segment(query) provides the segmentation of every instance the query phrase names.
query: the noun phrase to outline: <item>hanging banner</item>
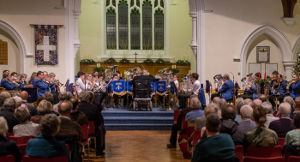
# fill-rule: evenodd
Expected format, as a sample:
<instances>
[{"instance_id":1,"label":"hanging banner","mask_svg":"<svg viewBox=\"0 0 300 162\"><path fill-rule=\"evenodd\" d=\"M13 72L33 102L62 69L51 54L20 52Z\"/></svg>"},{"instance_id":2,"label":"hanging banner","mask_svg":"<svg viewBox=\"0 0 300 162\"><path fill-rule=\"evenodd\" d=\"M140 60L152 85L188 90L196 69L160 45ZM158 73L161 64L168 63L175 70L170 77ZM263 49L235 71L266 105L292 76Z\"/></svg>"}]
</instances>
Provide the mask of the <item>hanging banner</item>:
<instances>
[{"instance_id":1,"label":"hanging banner","mask_svg":"<svg viewBox=\"0 0 300 162\"><path fill-rule=\"evenodd\" d=\"M57 35L57 25L46 25L48 26L42 25L34 25L35 35L35 60L36 64L41 65L54 65L58 64L58 57L57 46L58 42Z\"/></svg>"}]
</instances>

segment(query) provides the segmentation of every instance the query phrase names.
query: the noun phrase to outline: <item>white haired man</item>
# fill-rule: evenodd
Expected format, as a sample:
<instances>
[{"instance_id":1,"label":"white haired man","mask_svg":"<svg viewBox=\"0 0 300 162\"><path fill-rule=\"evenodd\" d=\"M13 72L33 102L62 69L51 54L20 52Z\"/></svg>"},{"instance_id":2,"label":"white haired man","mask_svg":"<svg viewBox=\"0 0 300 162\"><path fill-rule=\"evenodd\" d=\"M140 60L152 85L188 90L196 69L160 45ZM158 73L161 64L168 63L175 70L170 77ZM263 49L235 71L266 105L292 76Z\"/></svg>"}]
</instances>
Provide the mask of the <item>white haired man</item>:
<instances>
[{"instance_id":1,"label":"white haired man","mask_svg":"<svg viewBox=\"0 0 300 162\"><path fill-rule=\"evenodd\" d=\"M270 123L269 128L273 130L277 133L278 137L285 138L287 132L291 131L291 130L295 129L293 122L294 121L290 119L291 109L291 107L289 103L284 102L279 105L279 115L280 119L272 122Z\"/></svg>"},{"instance_id":2,"label":"white haired man","mask_svg":"<svg viewBox=\"0 0 300 162\"><path fill-rule=\"evenodd\" d=\"M265 124L265 128L266 127L268 128L271 122L276 121L274 120L279 120L279 118L273 116L273 111L272 104L269 102L267 101L261 104L262 109L263 107L266 111L267 122L266 120Z\"/></svg>"},{"instance_id":3,"label":"white haired man","mask_svg":"<svg viewBox=\"0 0 300 162\"><path fill-rule=\"evenodd\" d=\"M251 120L252 114L253 116L253 111L252 107L248 105L243 105L245 106L242 106L240 111L242 120L243 121L239 123L240 127L242 128L244 133L246 134L247 132L251 131L256 128L256 126L255 122Z\"/></svg>"}]
</instances>

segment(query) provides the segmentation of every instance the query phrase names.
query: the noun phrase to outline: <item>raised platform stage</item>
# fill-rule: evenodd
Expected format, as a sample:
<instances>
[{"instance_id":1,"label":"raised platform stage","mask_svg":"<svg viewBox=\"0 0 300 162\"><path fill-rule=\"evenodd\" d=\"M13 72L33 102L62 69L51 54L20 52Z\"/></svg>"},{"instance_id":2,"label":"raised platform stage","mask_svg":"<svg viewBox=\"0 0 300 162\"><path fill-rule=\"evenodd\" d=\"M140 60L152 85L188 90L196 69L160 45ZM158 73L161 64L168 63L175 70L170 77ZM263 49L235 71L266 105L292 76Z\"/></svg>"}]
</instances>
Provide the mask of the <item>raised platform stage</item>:
<instances>
[{"instance_id":1,"label":"raised platform stage","mask_svg":"<svg viewBox=\"0 0 300 162\"><path fill-rule=\"evenodd\" d=\"M153 108L153 111L131 111L123 109L107 109L102 111L102 114L104 118L104 121L106 130L171 130L171 127L174 122L173 117L173 111L167 111L163 110L160 108Z\"/></svg>"}]
</instances>

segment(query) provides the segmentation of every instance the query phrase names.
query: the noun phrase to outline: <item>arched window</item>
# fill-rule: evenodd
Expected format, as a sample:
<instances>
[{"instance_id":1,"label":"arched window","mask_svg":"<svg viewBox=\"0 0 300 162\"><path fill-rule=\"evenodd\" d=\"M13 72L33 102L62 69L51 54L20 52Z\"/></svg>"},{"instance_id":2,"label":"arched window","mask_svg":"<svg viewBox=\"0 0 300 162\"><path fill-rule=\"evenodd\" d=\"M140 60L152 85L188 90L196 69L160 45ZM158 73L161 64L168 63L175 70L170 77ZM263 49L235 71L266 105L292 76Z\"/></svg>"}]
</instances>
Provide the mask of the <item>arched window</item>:
<instances>
[{"instance_id":1,"label":"arched window","mask_svg":"<svg viewBox=\"0 0 300 162\"><path fill-rule=\"evenodd\" d=\"M105 0L106 14L106 50L142 50L140 51L148 50L164 50L165 42L165 7L164 0Z\"/></svg>"}]
</instances>

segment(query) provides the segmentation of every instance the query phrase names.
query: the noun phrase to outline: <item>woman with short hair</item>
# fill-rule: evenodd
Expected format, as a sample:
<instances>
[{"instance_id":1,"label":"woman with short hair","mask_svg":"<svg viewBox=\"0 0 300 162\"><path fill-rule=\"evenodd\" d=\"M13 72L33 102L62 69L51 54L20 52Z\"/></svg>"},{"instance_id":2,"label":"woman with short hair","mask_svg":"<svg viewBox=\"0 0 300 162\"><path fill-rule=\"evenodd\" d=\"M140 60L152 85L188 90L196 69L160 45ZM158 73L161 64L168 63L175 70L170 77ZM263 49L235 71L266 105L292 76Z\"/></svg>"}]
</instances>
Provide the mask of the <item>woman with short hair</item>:
<instances>
[{"instance_id":1,"label":"woman with short hair","mask_svg":"<svg viewBox=\"0 0 300 162\"><path fill-rule=\"evenodd\" d=\"M21 159L22 155L20 149L16 144L14 141L10 140L7 139L7 135L8 129L7 122L4 117L0 117L0 151L0 156L13 155L15 159L15 162L19 162Z\"/></svg>"},{"instance_id":2,"label":"woman with short hair","mask_svg":"<svg viewBox=\"0 0 300 162\"><path fill-rule=\"evenodd\" d=\"M21 123L13 127L13 130L14 136L18 137L27 136L38 136L39 134L39 124L34 123L31 121L29 121L30 117L30 115L26 108L22 107L18 107L15 111L14 114L15 118Z\"/></svg>"},{"instance_id":3,"label":"woman with short hair","mask_svg":"<svg viewBox=\"0 0 300 162\"><path fill-rule=\"evenodd\" d=\"M53 158L53 157L62 156L67 156L70 162L72 160L70 160L67 148L64 142L58 140L53 137L57 134L60 128L60 121L58 117L56 115L52 114L48 114L44 116L43 116L40 122L40 129L41 133L37 138L31 139L28 141L26 151L26 155L34 157Z\"/></svg>"},{"instance_id":4,"label":"woman with short hair","mask_svg":"<svg viewBox=\"0 0 300 162\"><path fill-rule=\"evenodd\" d=\"M294 146L300 146L300 135L299 137L300 133L300 112L297 112L294 117L293 119L293 123L296 129L289 131L286 135L285 140L285 144L290 144Z\"/></svg>"}]
</instances>

